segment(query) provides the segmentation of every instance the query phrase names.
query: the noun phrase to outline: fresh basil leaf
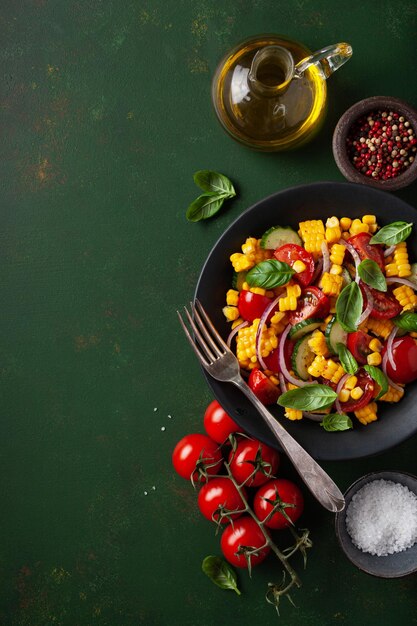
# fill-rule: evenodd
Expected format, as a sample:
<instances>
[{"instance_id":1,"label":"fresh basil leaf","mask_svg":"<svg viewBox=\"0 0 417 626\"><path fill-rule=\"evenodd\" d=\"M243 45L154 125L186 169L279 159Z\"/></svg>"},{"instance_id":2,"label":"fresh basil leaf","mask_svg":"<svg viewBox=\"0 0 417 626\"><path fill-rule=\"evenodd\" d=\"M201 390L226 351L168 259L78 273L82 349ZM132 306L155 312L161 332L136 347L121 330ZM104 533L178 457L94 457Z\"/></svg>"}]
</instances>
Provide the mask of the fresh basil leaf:
<instances>
[{"instance_id":1,"label":"fresh basil leaf","mask_svg":"<svg viewBox=\"0 0 417 626\"><path fill-rule=\"evenodd\" d=\"M377 384L380 388L379 392L375 399L377 400L384 395L388 391L389 385L388 380L386 376L383 371L375 366L369 365L365 365L364 368Z\"/></svg>"},{"instance_id":2,"label":"fresh basil leaf","mask_svg":"<svg viewBox=\"0 0 417 626\"><path fill-rule=\"evenodd\" d=\"M205 193L194 200L189 206L186 213L187 220L194 222L209 218L216 214L222 206L225 199L225 196L220 196L216 193Z\"/></svg>"},{"instance_id":3,"label":"fresh basil leaf","mask_svg":"<svg viewBox=\"0 0 417 626\"><path fill-rule=\"evenodd\" d=\"M379 266L374 260L368 259L364 259L359 265L357 269L359 275L363 282L373 288L383 292L387 292L387 285L385 277L381 270Z\"/></svg>"},{"instance_id":4,"label":"fresh basil leaf","mask_svg":"<svg viewBox=\"0 0 417 626\"><path fill-rule=\"evenodd\" d=\"M400 316L396 317L392 320L397 327L407 331L408 332L417 332L417 313L412 312L408 311L401 314Z\"/></svg>"},{"instance_id":5,"label":"fresh basil leaf","mask_svg":"<svg viewBox=\"0 0 417 626\"><path fill-rule=\"evenodd\" d=\"M341 364L346 372L352 375L356 373L359 368L357 361L349 350L344 344L340 342L336 346L337 351Z\"/></svg>"},{"instance_id":6,"label":"fresh basil leaf","mask_svg":"<svg viewBox=\"0 0 417 626\"><path fill-rule=\"evenodd\" d=\"M223 589L231 590L235 591L239 596L241 593L237 586L237 577L233 568L221 558L216 556L207 556L203 561L202 566L202 570L212 581L215 584Z\"/></svg>"},{"instance_id":7,"label":"fresh basil leaf","mask_svg":"<svg viewBox=\"0 0 417 626\"><path fill-rule=\"evenodd\" d=\"M278 404L284 407L308 411L312 411L331 406L337 397L336 392L326 385L318 384L312 384L285 392L278 398Z\"/></svg>"},{"instance_id":8,"label":"fresh basil leaf","mask_svg":"<svg viewBox=\"0 0 417 626\"><path fill-rule=\"evenodd\" d=\"M236 193L232 183L225 175L211 170L201 170L194 173L194 181L204 192L212 192L227 197L232 197L236 195Z\"/></svg>"},{"instance_id":9,"label":"fresh basil leaf","mask_svg":"<svg viewBox=\"0 0 417 626\"><path fill-rule=\"evenodd\" d=\"M336 303L336 316L339 323L346 332L355 332L357 329L358 321L362 311L363 303L363 299L362 294L358 285L356 282L352 282L345 286L338 297Z\"/></svg>"},{"instance_id":10,"label":"fresh basil leaf","mask_svg":"<svg viewBox=\"0 0 417 626\"><path fill-rule=\"evenodd\" d=\"M388 246L398 244L408 238L412 231L413 224L400 221L394 222L383 227L370 239L370 244L384 244Z\"/></svg>"},{"instance_id":11,"label":"fresh basil leaf","mask_svg":"<svg viewBox=\"0 0 417 626\"><path fill-rule=\"evenodd\" d=\"M275 259L268 259L270 260L263 261L254 266L246 275L246 282L253 287L261 287L266 289L270 289L288 283L292 276L295 272L287 263L279 261Z\"/></svg>"},{"instance_id":12,"label":"fresh basil leaf","mask_svg":"<svg viewBox=\"0 0 417 626\"><path fill-rule=\"evenodd\" d=\"M325 416L320 424L324 429L329 432L336 431L344 431L353 428L352 420L345 414L340 414L336 413L334 414L329 414Z\"/></svg>"}]
</instances>

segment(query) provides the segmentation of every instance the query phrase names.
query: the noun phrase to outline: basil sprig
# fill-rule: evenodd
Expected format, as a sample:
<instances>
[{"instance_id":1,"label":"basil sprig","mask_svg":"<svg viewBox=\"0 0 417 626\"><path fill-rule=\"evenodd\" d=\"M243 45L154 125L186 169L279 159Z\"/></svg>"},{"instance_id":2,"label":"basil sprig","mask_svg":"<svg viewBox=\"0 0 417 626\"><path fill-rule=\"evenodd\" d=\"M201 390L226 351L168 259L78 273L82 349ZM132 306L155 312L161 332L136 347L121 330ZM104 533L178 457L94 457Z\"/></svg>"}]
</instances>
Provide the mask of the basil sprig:
<instances>
[{"instance_id":1,"label":"basil sprig","mask_svg":"<svg viewBox=\"0 0 417 626\"><path fill-rule=\"evenodd\" d=\"M366 372L370 375L380 388L379 392L375 399L377 400L384 395L388 391L389 385L388 380L386 376L381 369L371 365L365 365L364 368Z\"/></svg>"},{"instance_id":2,"label":"basil sprig","mask_svg":"<svg viewBox=\"0 0 417 626\"><path fill-rule=\"evenodd\" d=\"M362 294L358 285L356 282L352 282L344 287L337 299L336 304L336 316L339 323L346 332L355 332L357 329L358 321L362 311L363 303L363 299Z\"/></svg>"},{"instance_id":3,"label":"basil sprig","mask_svg":"<svg viewBox=\"0 0 417 626\"><path fill-rule=\"evenodd\" d=\"M357 270L359 275L363 282L373 288L383 292L387 292L387 285L385 277L380 268L378 264L374 260L368 259L364 259L358 266Z\"/></svg>"},{"instance_id":4,"label":"basil sprig","mask_svg":"<svg viewBox=\"0 0 417 626\"><path fill-rule=\"evenodd\" d=\"M412 232L413 223L408 223L401 221L394 222L383 227L370 239L370 244L384 244L388 246L394 245L406 240Z\"/></svg>"},{"instance_id":5,"label":"basil sprig","mask_svg":"<svg viewBox=\"0 0 417 626\"><path fill-rule=\"evenodd\" d=\"M313 411L331 406L337 397L336 392L326 385L318 384L312 384L285 392L278 398L278 404L284 407L308 411Z\"/></svg>"},{"instance_id":6,"label":"basil sprig","mask_svg":"<svg viewBox=\"0 0 417 626\"><path fill-rule=\"evenodd\" d=\"M218 212L226 199L234 197L236 193L232 183L227 177L220 173L209 170L201 170L194 173L194 182L205 192L194 200L189 206L186 213L186 218L190 221L195 222L212 217Z\"/></svg>"},{"instance_id":7,"label":"basil sprig","mask_svg":"<svg viewBox=\"0 0 417 626\"><path fill-rule=\"evenodd\" d=\"M417 313L412 312L408 311L401 314L400 316L396 317L392 320L397 327L404 330L408 332L417 332Z\"/></svg>"},{"instance_id":8,"label":"basil sprig","mask_svg":"<svg viewBox=\"0 0 417 626\"><path fill-rule=\"evenodd\" d=\"M345 372L352 375L356 373L359 368L357 361L349 350L343 343L339 342L336 346L337 352L342 366Z\"/></svg>"},{"instance_id":9,"label":"basil sprig","mask_svg":"<svg viewBox=\"0 0 417 626\"><path fill-rule=\"evenodd\" d=\"M237 586L237 577L233 568L221 558L216 556L207 556L202 563L202 570L212 581L216 585L223 589L231 590L235 591L238 595L242 595Z\"/></svg>"},{"instance_id":10,"label":"basil sprig","mask_svg":"<svg viewBox=\"0 0 417 626\"><path fill-rule=\"evenodd\" d=\"M252 287L261 287L267 289L271 289L275 287L283 285L287 283L295 272L287 263L279 261L275 259L268 259L270 260L263 261L254 266L246 275L246 282Z\"/></svg>"},{"instance_id":11,"label":"basil sprig","mask_svg":"<svg viewBox=\"0 0 417 626\"><path fill-rule=\"evenodd\" d=\"M325 416L320 424L324 429L329 432L336 431L344 431L352 428L353 426L352 421L348 415L344 414L334 413L336 414L329 414Z\"/></svg>"}]
</instances>

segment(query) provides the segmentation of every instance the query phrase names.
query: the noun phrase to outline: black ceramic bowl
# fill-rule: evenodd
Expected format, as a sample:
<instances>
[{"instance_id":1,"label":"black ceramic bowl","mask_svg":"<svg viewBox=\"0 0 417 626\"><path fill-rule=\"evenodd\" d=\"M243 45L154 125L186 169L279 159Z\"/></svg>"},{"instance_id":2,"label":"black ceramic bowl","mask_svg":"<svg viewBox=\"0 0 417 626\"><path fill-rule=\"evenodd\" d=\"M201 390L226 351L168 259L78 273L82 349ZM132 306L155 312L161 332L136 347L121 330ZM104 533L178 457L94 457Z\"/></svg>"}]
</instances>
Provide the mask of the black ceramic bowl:
<instances>
[{"instance_id":1,"label":"black ceramic bowl","mask_svg":"<svg viewBox=\"0 0 417 626\"><path fill-rule=\"evenodd\" d=\"M346 513L353 496L368 483L375 480L386 480L401 484L417 495L417 478L411 474L394 471L379 471L364 476L351 485L344 495L346 503L346 508L335 516L335 526L336 534L342 549L351 562L362 571L375 576L385 578L396 578L408 575L417 571L417 544L401 552L384 556L377 556L362 551L355 546L346 528Z\"/></svg>"},{"instance_id":2,"label":"black ceramic bowl","mask_svg":"<svg viewBox=\"0 0 417 626\"><path fill-rule=\"evenodd\" d=\"M396 177L385 180L377 180L358 171L354 166L348 154L346 141L352 126L357 119L376 110L386 110L396 112L408 119L415 133L417 133L417 111L404 101L397 98L382 96L374 96L360 101L349 108L341 117L335 128L332 141L333 153L337 166L346 179L352 182L369 185L375 188L387 191L394 191L410 185L417 177L417 157L409 167Z\"/></svg>"},{"instance_id":3,"label":"black ceramic bowl","mask_svg":"<svg viewBox=\"0 0 417 626\"><path fill-rule=\"evenodd\" d=\"M242 244L248 236L260 237L267 229L274 225L291 226L297 231L299 221L311 219L325 219L332 215L356 218L366 214L375 214L381 226L396 220L414 221L417 214L415 209L398 198L367 186L347 183L322 182L287 189L263 199L247 210L227 229L214 246L205 263L198 282L195 295L202 303L222 336L226 338L230 331L230 326L226 321L222 312L227 290L231 287L232 267L229 258L232 253L240 250ZM405 440L417 431L417 382L407 386L404 398L397 404L380 403L378 421L364 427L354 418L354 429L343 432L326 432L315 422L305 419L293 423L284 417L282 408L277 405L270 408L271 412L313 457L324 460L338 460L359 458L379 453ZM245 431L277 448L276 442L253 406L238 389L230 384L216 381L203 372L216 398L224 408ZM417 238L413 233L407 241L411 255L417 260Z\"/></svg>"}]
</instances>

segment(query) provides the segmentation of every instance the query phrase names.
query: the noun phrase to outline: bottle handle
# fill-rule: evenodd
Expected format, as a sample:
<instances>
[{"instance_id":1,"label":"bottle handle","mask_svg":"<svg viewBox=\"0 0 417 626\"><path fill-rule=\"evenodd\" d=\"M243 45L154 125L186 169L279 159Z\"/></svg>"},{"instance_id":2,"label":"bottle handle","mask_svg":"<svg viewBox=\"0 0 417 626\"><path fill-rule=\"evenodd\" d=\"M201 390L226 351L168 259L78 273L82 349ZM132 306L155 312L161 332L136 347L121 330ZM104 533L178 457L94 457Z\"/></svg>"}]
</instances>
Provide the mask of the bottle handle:
<instances>
[{"instance_id":1,"label":"bottle handle","mask_svg":"<svg viewBox=\"0 0 417 626\"><path fill-rule=\"evenodd\" d=\"M313 65L317 67L324 79L326 79L346 62L349 60L352 55L352 47L347 43L340 43L328 46L315 52L310 56L303 59L295 66L295 76L300 77L307 69Z\"/></svg>"}]
</instances>

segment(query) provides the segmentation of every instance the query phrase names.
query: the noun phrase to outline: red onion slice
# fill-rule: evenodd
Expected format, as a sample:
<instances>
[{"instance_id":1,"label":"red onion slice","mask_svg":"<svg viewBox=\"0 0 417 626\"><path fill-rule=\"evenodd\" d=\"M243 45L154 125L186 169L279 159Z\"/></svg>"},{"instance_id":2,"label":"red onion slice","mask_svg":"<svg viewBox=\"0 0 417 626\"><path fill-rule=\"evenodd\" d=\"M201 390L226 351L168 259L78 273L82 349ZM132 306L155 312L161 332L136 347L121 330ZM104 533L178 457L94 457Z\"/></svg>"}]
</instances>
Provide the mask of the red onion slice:
<instances>
[{"instance_id":1,"label":"red onion slice","mask_svg":"<svg viewBox=\"0 0 417 626\"><path fill-rule=\"evenodd\" d=\"M339 382L336 389L337 397L335 401L335 404L336 412L340 414L344 414L339 399L339 394L343 387L346 381L351 375L347 373L342 376L342 377Z\"/></svg>"},{"instance_id":2,"label":"red onion slice","mask_svg":"<svg viewBox=\"0 0 417 626\"><path fill-rule=\"evenodd\" d=\"M397 369L396 366L393 356L393 352L392 348L393 346L393 342L398 331L398 327L394 326L394 327L389 336L388 336L386 353L391 366L394 371Z\"/></svg>"},{"instance_id":3,"label":"red onion slice","mask_svg":"<svg viewBox=\"0 0 417 626\"><path fill-rule=\"evenodd\" d=\"M286 380L290 382L298 387L302 387L314 383L310 382L303 381L292 376L288 370L286 366L284 354L284 347L287 336L292 327L289 323L284 330L280 338L279 345L279 363L281 371Z\"/></svg>"},{"instance_id":4,"label":"red onion slice","mask_svg":"<svg viewBox=\"0 0 417 626\"><path fill-rule=\"evenodd\" d=\"M311 284L315 284L318 278L321 278L323 271L323 259L319 258L317 262L313 276L311 282Z\"/></svg>"},{"instance_id":5,"label":"red onion slice","mask_svg":"<svg viewBox=\"0 0 417 626\"><path fill-rule=\"evenodd\" d=\"M323 257L323 273L329 272L330 268L330 257L328 248L327 244L325 240L324 239L321 245L321 249Z\"/></svg>"},{"instance_id":6,"label":"red onion slice","mask_svg":"<svg viewBox=\"0 0 417 626\"><path fill-rule=\"evenodd\" d=\"M280 372L278 376L281 390L282 393L284 393L287 391L287 387L285 381L285 379L282 373Z\"/></svg>"},{"instance_id":7,"label":"red onion slice","mask_svg":"<svg viewBox=\"0 0 417 626\"><path fill-rule=\"evenodd\" d=\"M388 257L389 256L395 251L396 245L392 245L384 251L384 257Z\"/></svg>"},{"instance_id":8,"label":"red onion slice","mask_svg":"<svg viewBox=\"0 0 417 626\"><path fill-rule=\"evenodd\" d=\"M417 290L417 283L414 282L408 279L396 277L388 277L386 280L387 284L400 283L410 287L415 290Z\"/></svg>"},{"instance_id":9,"label":"red onion slice","mask_svg":"<svg viewBox=\"0 0 417 626\"><path fill-rule=\"evenodd\" d=\"M374 302L373 296L368 288L364 283L363 286L366 296L367 300L367 304L364 310L360 316L358 320L358 325L359 325L366 320L369 316L373 308Z\"/></svg>"},{"instance_id":10,"label":"red onion slice","mask_svg":"<svg viewBox=\"0 0 417 626\"><path fill-rule=\"evenodd\" d=\"M227 346L228 346L230 349L232 340L236 334L237 334L240 329L248 325L248 323L247 321L243 321L233 329L232 330L229 335L226 341Z\"/></svg>"},{"instance_id":11,"label":"red onion slice","mask_svg":"<svg viewBox=\"0 0 417 626\"><path fill-rule=\"evenodd\" d=\"M360 279L357 269L359 265L361 262L361 260L357 252L353 246L344 240L340 238L339 243L345 246L346 248L350 253L353 259L355 264L356 274L355 280L358 284Z\"/></svg>"},{"instance_id":12,"label":"red onion slice","mask_svg":"<svg viewBox=\"0 0 417 626\"><path fill-rule=\"evenodd\" d=\"M382 369L388 381L389 386L393 387L395 389L400 391L404 391L404 388L397 384L389 378L387 374L387 369L388 353L387 351L384 355L382 362Z\"/></svg>"},{"instance_id":13,"label":"red onion slice","mask_svg":"<svg viewBox=\"0 0 417 626\"><path fill-rule=\"evenodd\" d=\"M276 305L278 301L282 298L284 294L280 294L268 305L262 314L258 326L255 340L256 354L257 359L262 369L264 370L268 369L261 355L261 345L262 331L268 317L271 312Z\"/></svg>"}]
</instances>

